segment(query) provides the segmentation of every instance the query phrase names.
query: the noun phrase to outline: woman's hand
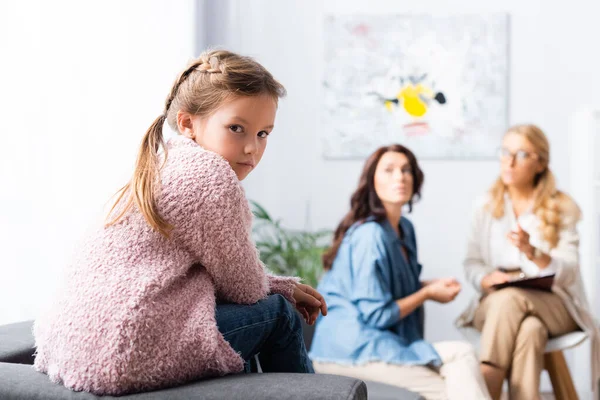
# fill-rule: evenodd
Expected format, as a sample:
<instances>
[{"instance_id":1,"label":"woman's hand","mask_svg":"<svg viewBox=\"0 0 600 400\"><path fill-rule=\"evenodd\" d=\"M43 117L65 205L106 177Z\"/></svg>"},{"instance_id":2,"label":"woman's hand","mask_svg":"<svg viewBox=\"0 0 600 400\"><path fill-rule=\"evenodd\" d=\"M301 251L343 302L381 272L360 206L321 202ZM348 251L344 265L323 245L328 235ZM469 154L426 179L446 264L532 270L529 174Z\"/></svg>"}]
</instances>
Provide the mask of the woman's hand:
<instances>
[{"instance_id":1,"label":"woman's hand","mask_svg":"<svg viewBox=\"0 0 600 400\"><path fill-rule=\"evenodd\" d=\"M461 290L461 285L456 279L452 278L444 278L442 279L437 279L429 282L425 287L427 294L428 299L433 300L440 303L447 303L453 300L458 294Z\"/></svg>"},{"instance_id":2,"label":"woman's hand","mask_svg":"<svg viewBox=\"0 0 600 400\"><path fill-rule=\"evenodd\" d=\"M487 292L491 290L493 285L499 284L507 282L511 279L510 275L504 272L498 271L500 270L495 270L495 271L487 275L482 279L481 284L482 289Z\"/></svg>"},{"instance_id":3,"label":"woman's hand","mask_svg":"<svg viewBox=\"0 0 600 400\"><path fill-rule=\"evenodd\" d=\"M293 296L296 302L296 308L301 313L307 324L312 325L315 323L320 311L324 316L327 315L327 305L322 295L312 287L306 284L296 283L294 289Z\"/></svg>"},{"instance_id":4,"label":"woman's hand","mask_svg":"<svg viewBox=\"0 0 600 400\"><path fill-rule=\"evenodd\" d=\"M522 229L520 225L517 225L517 231L512 231L507 234L507 238L511 244L515 246L531 260L533 256L535 249L530 243L530 235Z\"/></svg>"},{"instance_id":5,"label":"woman's hand","mask_svg":"<svg viewBox=\"0 0 600 400\"><path fill-rule=\"evenodd\" d=\"M423 281L421 282L423 287L427 286L431 284L439 281L443 281L450 285L459 285L460 287L460 284L455 278L451 277L447 278L439 278Z\"/></svg>"}]
</instances>

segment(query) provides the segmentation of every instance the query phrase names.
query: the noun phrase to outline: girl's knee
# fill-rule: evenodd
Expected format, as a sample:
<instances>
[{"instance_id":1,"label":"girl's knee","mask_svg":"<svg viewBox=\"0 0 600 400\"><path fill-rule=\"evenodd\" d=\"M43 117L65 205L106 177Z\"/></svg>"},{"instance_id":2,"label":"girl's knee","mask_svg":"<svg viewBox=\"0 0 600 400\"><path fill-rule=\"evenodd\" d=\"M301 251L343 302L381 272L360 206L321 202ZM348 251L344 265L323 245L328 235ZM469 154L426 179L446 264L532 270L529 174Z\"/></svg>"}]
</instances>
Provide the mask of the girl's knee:
<instances>
[{"instance_id":1,"label":"girl's knee","mask_svg":"<svg viewBox=\"0 0 600 400\"><path fill-rule=\"evenodd\" d=\"M269 308L280 317L284 317L290 320L291 323L300 322L299 320L300 316L295 310L293 305L281 294L273 294L269 295L265 301L269 303Z\"/></svg>"},{"instance_id":2,"label":"girl's knee","mask_svg":"<svg viewBox=\"0 0 600 400\"><path fill-rule=\"evenodd\" d=\"M283 295L279 294L270 294L264 301L268 302L269 306L283 313L288 312L293 308L292 306Z\"/></svg>"}]
</instances>

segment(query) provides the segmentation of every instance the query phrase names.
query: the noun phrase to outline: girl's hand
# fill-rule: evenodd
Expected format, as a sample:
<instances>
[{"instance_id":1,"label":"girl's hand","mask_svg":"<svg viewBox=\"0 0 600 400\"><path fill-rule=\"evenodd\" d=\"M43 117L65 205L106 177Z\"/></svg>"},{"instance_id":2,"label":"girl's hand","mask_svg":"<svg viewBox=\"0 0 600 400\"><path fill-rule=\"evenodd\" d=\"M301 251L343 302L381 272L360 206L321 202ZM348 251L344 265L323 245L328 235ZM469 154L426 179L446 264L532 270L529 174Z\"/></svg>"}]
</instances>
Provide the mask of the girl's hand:
<instances>
[{"instance_id":1,"label":"girl's hand","mask_svg":"<svg viewBox=\"0 0 600 400\"><path fill-rule=\"evenodd\" d=\"M530 235L522 229L520 225L517 225L517 230L511 232L506 235L510 243L516 247L522 252L530 259L533 258L534 249L530 242Z\"/></svg>"},{"instance_id":2,"label":"girl's hand","mask_svg":"<svg viewBox=\"0 0 600 400\"><path fill-rule=\"evenodd\" d=\"M296 307L303 317L308 325L312 325L315 323L320 311L324 316L327 315L327 305L322 295L311 286L299 283L296 283L294 289L293 296L296 302Z\"/></svg>"},{"instance_id":3,"label":"girl's hand","mask_svg":"<svg viewBox=\"0 0 600 400\"><path fill-rule=\"evenodd\" d=\"M453 278L444 278L435 280L428 284L425 288L427 292L428 299L433 300L440 303L447 303L453 300L458 294L461 290L461 284Z\"/></svg>"}]
</instances>

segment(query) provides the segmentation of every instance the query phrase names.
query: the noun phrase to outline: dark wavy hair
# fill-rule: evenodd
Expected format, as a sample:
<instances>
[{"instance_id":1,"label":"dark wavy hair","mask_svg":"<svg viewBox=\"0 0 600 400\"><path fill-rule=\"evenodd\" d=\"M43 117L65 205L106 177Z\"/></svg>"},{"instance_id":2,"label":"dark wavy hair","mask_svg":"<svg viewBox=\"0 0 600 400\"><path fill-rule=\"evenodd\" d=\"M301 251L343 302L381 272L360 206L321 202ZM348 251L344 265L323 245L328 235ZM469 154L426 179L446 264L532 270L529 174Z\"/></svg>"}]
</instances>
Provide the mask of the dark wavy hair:
<instances>
[{"instance_id":1,"label":"dark wavy hair","mask_svg":"<svg viewBox=\"0 0 600 400\"><path fill-rule=\"evenodd\" d=\"M376 221L383 221L386 217L386 212L382 203L375 190L374 179L376 168L383 154L390 152L396 152L404 154L408 159L413 175L412 197L408 203L410 213L412 209L413 202L420 198L420 192L424 179L424 175L418 164L416 157L408 148L398 144L392 144L392 145L380 147L366 160L357 188L351 197L350 204L350 210L341 221L335 231L332 245L324 254L322 258L324 269L329 270L332 266L344 236L348 229L356 222L363 222L370 217L374 217Z\"/></svg>"}]
</instances>

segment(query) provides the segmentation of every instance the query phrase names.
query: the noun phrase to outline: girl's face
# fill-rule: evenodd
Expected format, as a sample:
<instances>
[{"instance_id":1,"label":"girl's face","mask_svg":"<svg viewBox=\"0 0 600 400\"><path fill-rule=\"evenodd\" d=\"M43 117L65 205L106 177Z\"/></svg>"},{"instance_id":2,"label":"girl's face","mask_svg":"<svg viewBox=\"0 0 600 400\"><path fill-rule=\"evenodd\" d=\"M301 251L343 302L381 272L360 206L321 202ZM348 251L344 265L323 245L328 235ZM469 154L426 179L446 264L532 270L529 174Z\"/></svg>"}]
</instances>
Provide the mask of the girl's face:
<instances>
[{"instance_id":1,"label":"girl's face","mask_svg":"<svg viewBox=\"0 0 600 400\"><path fill-rule=\"evenodd\" d=\"M388 151L381 156L376 168L374 178L374 185L377 195L384 205L389 205L402 206L408 203L412 197L413 193L413 172L409 161L405 154L393 151Z\"/></svg>"},{"instance_id":2,"label":"girl's face","mask_svg":"<svg viewBox=\"0 0 600 400\"><path fill-rule=\"evenodd\" d=\"M239 179L243 180L259 163L265 150L268 136L274 128L274 123L277 107L275 100L271 96L265 95L256 96L237 96L226 102L214 112L208 116L194 116L180 111L178 115L178 124L180 132L184 135L196 141L199 145L208 150L219 154L227 160Z\"/></svg>"},{"instance_id":3,"label":"girl's face","mask_svg":"<svg viewBox=\"0 0 600 400\"><path fill-rule=\"evenodd\" d=\"M537 174L543 171L544 167L533 145L524 136L514 133L508 133L504 138L500 152L501 170L501 179L506 186L524 187L533 185L534 179Z\"/></svg>"}]
</instances>

